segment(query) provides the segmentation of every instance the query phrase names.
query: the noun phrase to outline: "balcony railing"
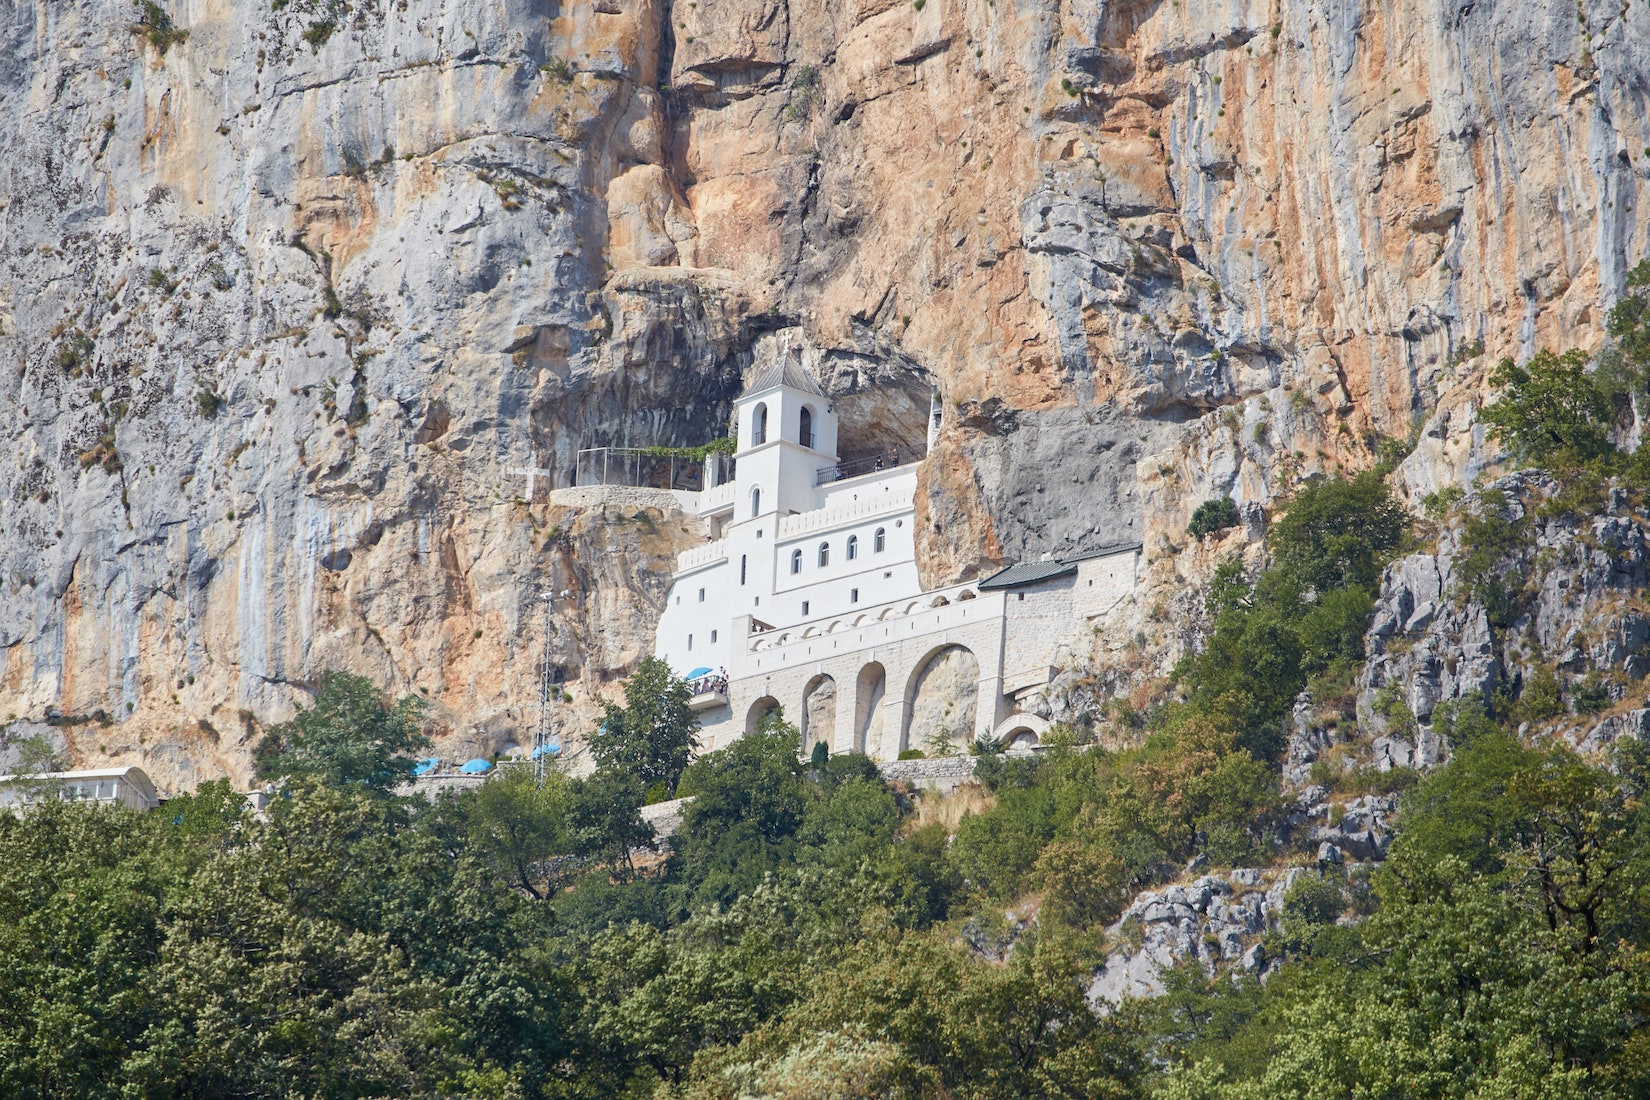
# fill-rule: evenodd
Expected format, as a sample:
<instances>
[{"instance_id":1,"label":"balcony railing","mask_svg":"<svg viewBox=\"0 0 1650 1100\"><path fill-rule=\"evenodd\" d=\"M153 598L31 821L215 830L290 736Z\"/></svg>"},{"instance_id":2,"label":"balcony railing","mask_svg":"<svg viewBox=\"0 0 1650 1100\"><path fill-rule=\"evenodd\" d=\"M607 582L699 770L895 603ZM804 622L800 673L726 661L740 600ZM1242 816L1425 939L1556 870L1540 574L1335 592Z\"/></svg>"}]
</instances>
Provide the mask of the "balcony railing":
<instances>
[{"instance_id":1,"label":"balcony railing","mask_svg":"<svg viewBox=\"0 0 1650 1100\"><path fill-rule=\"evenodd\" d=\"M726 677L719 674L689 681L690 701L690 710L695 712L726 704L728 700L728 682Z\"/></svg>"},{"instance_id":2,"label":"balcony railing","mask_svg":"<svg viewBox=\"0 0 1650 1100\"><path fill-rule=\"evenodd\" d=\"M731 455L712 453L703 460L671 453L669 449L614 447L600 447L579 450L575 470L575 485L620 485L699 492L706 488L707 476L712 488L734 480L735 464Z\"/></svg>"},{"instance_id":3,"label":"balcony railing","mask_svg":"<svg viewBox=\"0 0 1650 1100\"><path fill-rule=\"evenodd\" d=\"M849 462L819 468L816 472L816 486L823 485L850 478L887 469L891 469L900 465L900 450L895 448L885 452Z\"/></svg>"}]
</instances>

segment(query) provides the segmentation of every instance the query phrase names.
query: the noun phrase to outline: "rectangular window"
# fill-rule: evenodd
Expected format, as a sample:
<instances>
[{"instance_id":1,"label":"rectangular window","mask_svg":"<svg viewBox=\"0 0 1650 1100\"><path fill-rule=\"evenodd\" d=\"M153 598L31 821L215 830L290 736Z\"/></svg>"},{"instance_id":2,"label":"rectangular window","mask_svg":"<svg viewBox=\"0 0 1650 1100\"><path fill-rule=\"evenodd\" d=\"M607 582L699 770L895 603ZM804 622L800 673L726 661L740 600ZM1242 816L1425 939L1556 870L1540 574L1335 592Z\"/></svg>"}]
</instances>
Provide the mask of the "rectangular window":
<instances>
[{"instance_id":1,"label":"rectangular window","mask_svg":"<svg viewBox=\"0 0 1650 1100\"><path fill-rule=\"evenodd\" d=\"M698 602L705 602L706 595L706 591L703 587L698 590Z\"/></svg>"},{"instance_id":2,"label":"rectangular window","mask_svg":"<svg viewBox=\"0 0 1650 1100\"><path fill-rule=\"evenodd\" d=\"M718 637L718 630L712 630L710 636L710 644L716 644Z\"/></svg>"},{"instance_id":3,"label":"rectangular window","mask_svg":"<svg viewBox=\"0 0 1650 1100\"><path fill-rule=\"evenodd\" d=\"M801 607L801 613L805 618L809 613L810 605L810 601L803 601Z\"/></svg>"},{"instance_id":4,"label":"rectangular window","mask_svg":"<svg viewBox=\"0 0 1650 1100\"><path fill-rule=\"evenodd\" d=\"M693 635L690 633L687 637L687 649L691 651L693 647Z\"/></svg>"},{"instance_id":5,"label":"rectangular window","mask_svg":"<svg viewBox=\"0 0 1650 1100\"><path fill-rule=\"evenodd\" d=\"M1018 600L1023 602L1025 598L1025 594L1022 592L1017 594Z\"/></svg>"},{"instance_id":6,"label":"rectangular window","mask_svg":"<svg viewBox=\"0 0 1650 1100\"><path fill-rule=\"evenodd\" d=\"M859 590L855 588L851 590L850 599L850 603L857 603L859 600Z\"/></svg>"}]
</instances>

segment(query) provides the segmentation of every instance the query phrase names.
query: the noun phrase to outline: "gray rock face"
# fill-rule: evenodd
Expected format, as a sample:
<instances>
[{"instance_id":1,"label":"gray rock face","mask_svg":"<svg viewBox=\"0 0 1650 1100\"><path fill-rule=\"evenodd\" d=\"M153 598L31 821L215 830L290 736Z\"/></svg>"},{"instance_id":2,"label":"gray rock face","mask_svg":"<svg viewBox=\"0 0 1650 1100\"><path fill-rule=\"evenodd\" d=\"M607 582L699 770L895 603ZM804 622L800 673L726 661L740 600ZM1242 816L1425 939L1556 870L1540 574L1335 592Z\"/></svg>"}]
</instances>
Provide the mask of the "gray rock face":
<instances>
[{"instance_id":1,"label":"gray rock face","mask_svg":"<svg viewBox=\"0 0 1650 1100\"><path fill-rule=\"evenodd\" d=\"M1358 726L1371 740L1372 763L1384 771L1396 767L1431 768L1447 751L1432 727L1435 708L1475 693L1487 697L1499 690L1514 690L1543 663L1555 664L1560 677L1574 684L1590 672L1619 674L1630 681L1641 679L1650 665L1650 619L1627 598L1650 579L1650 521L1632 511L1621 494L1612 495L1603 514L1578 521L1569 516L1531 517L1523 547L1500 567L1509 593L1497 610L1500 625L1457 577L1456 566L1465 552L1459 525L1439 532L1436 550L1405 556L1387 568L1366 642L1369 659L1359 682ZM1286 763L1286 776L1304 782L1312 762L1332 745L1336 737L1315 723L1309 698L1297 707ZM1559 487L1543 474L1522 471L1487 484L1482 491L1502 494L1507 520L1522 520L1531 504L1555 493ZM1624 733L1639 736L1639 723L1629 715L1610 719L1577 740L1596 748ZM1391 712L1394 698L1401 706L1396 723ZM1482 497L1474 497L1465 506L1478 509Z\"/></svg>"},{"instance_id":2,"label":"gray rock face","mask_svg":"<svg viewBox=\"0 0 1650 1100\"><path fill-rule=\"evenodd\" d=\"M1207 875L1189 884L1141 893L1107 933L1109 943L1120 943L1097 972L1088 989L1088 1000L1098 1007L1116 1004L1128 997L1154 996L1164 991L1162 972L1187 959L1198 960L1211 968L1219 962L1233 962L1254 973L1265 967L1264 951L1255 938L1275 927L1285 895L1300 872L1296 869L1274 874L1241 868L1223 876Z\"/></svg>"},{"instance_id":3,"label":"gray rock face","mask_svg":"<svg viewBox=\"0 0 1650 1100\"><path fill-rule=\"evenodd\" d=\"M0 411L0 719L107 713L110 726L73 726L72 755L146 764L162 784L245 771L259 726L285 716L320 670L340 666L430 700L437 733L484 749L531 724L542 652L576 684L571 727L649 645L663 570L697 531L667 510L562 509L544 495L571 483L581 447L701 443L722 433L742 376L784 336L807 357L852 426L846 456L922 440L933 386L945 417L919 493L919 550L929 581L977 575L1005 560L1138 537L1153 571L1119 633L1172 660L1183 575L1199 551L1177 548L1192 508L1230 492L1247 516L1305 472L1364 461L1363 433L1425 431L1403 477L1418 492L1464 482L1481 459L1470 411L1482 374L1450 353L1482 335L1492 356L1597 340L1638 241L1647 32L1641 16L1547 0L1463 7L1287 0L1276 7L1032 0L1004 19L966 4L621 0L540 6L469 0L162 6L179 35L136 27L129 0L0 3ZM1642 623L1577 646L1579 661L1639 646ZM1438 698L1489 673L1470 664L1422 678ZM1392 630L1431 631L1419 600ZM538 595L570 592L545 621Z\"/></svg>"}]
</instances>

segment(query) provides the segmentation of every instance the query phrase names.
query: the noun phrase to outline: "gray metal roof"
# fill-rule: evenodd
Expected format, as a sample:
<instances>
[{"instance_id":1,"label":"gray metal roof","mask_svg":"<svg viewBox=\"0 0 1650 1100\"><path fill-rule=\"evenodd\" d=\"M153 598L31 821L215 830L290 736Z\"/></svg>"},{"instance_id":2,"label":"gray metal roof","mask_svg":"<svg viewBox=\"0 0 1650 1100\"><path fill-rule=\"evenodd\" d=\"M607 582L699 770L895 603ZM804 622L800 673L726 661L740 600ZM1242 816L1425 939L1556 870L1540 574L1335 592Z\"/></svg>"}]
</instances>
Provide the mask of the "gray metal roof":
<instances>
[{"instance_id":1,"label":"gray metal roof","mask_svg":"<svg viewBox=\"0 0 1650 1100\"><path fill-rule=\"evenodd\" d=\"M982 581L977 587L981 590L995 590L1026 586L1058 577L1074 571L1078 562L1139 550L1143 544L1137 542L1119 542L1106 544L1071 554L1063 558L1013 564L1004 568Z\"/></svg>"},{"instance_id":2,"label":"gray metal roof","mask_svg":"<svg viewBox=\"0 0 1650 1100\"><path fill-rule=\"evenodd\" d=\"M1142 548L1142 543L1138 541L1127 541L1110 543L1066 555L1061 560L1073 563L1104 557L1126 552L1137 551Z\"/></svg>"},{"instance_id":3,"label":"gray metal roof","mask_svg":"<svg viewBox=\"0 0 1650 1100\"><path fill-rule=\"evenodd\" d=\"M978 586L979 590L985 591L1025 586L1075 572L1076 564L1057 560L1021 563L1008 566L982 581Z\"/></svg>"},{"instance_id":4,"label":"gray metal roof","mask_svg":"<svg viewBox=\"0 0 1650 1100\"><path fill-rule=\"evenodd\" d=\"M782 385L821 397L827 396L811 376L798 361L786 356L763 370L744 390L745 395L756 394Z\"/></svg>"}]
</instances>

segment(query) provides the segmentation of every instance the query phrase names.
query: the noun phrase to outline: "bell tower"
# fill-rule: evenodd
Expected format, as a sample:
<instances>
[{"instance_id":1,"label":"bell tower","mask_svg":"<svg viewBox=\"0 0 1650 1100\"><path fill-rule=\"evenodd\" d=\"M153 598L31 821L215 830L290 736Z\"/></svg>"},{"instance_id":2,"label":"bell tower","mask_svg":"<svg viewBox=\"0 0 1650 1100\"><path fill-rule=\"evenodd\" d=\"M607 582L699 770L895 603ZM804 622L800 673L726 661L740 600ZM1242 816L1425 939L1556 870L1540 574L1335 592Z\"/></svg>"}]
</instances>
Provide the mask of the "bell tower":
<instances>
[{"instance_id":1,"label":"bell tower","mask_svg":"<svg viewBox=\"0 0 1650 1100\"><path fill-rule=\"evenodd\" d=\"M736 502L736 521L745 521L775 512L781 515L818 508L817 470L837 464L837 419L832 404L805 369L788 355L759 374L736 401L737 435L735 456L741 499Z\"/></svg>"}]
</instances>

